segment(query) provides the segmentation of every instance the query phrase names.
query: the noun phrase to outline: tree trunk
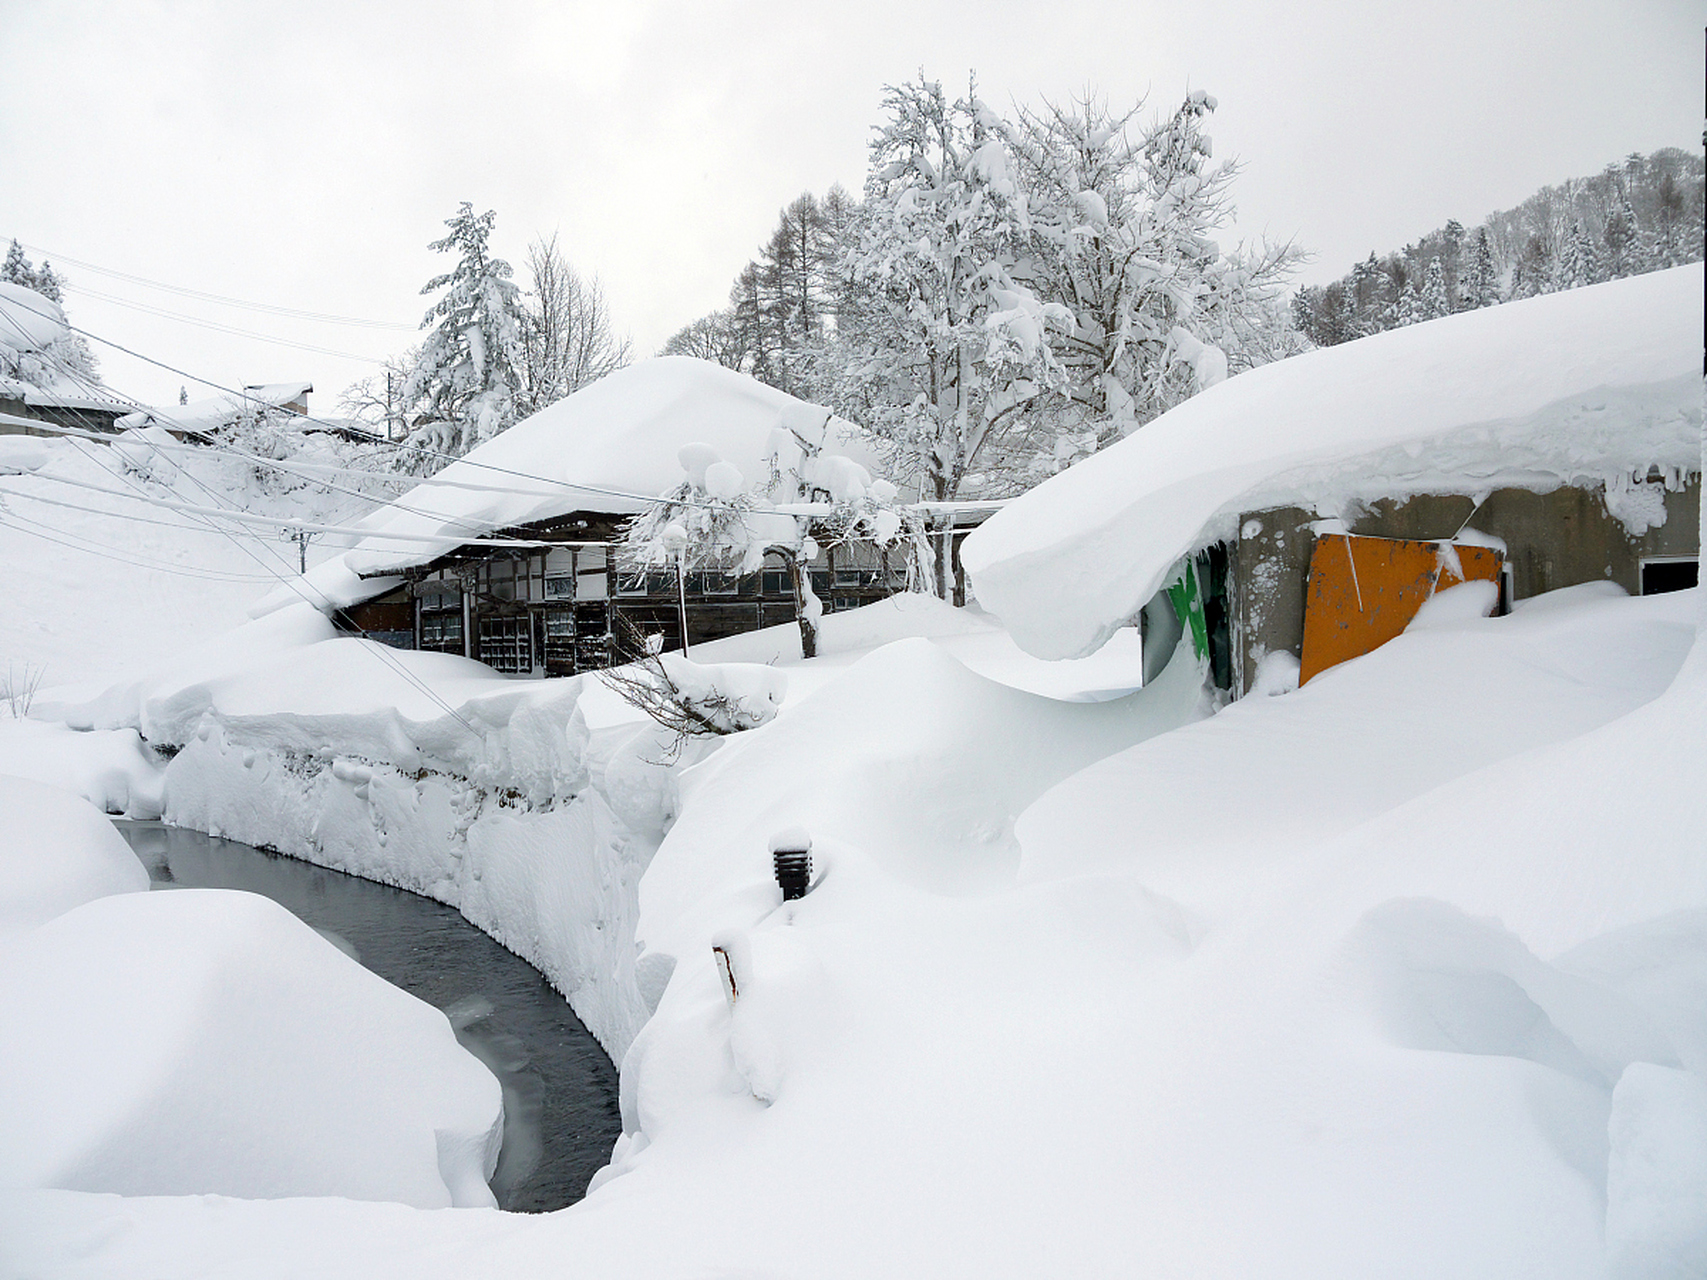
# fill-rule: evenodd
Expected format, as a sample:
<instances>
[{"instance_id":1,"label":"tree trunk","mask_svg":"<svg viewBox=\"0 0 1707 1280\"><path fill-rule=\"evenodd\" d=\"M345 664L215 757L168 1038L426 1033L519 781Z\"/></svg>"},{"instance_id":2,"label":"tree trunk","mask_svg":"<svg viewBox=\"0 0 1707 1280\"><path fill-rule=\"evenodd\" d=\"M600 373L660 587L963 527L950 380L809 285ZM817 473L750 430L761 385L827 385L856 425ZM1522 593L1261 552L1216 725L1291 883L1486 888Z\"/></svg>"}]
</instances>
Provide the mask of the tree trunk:
<instances>
[{"instance_id":1,"label":"tree trunk","mask_svg":"<svg viewBox=\"0 0 1707 1280\"><path fill-rule=\"evenodd\" d=\"M808 566L804 565L791 554L787 560L797 620L801 636L802 657L809 659L817 656L817 620L822 607L811 586Z\"/></svg>"}]
</instances>

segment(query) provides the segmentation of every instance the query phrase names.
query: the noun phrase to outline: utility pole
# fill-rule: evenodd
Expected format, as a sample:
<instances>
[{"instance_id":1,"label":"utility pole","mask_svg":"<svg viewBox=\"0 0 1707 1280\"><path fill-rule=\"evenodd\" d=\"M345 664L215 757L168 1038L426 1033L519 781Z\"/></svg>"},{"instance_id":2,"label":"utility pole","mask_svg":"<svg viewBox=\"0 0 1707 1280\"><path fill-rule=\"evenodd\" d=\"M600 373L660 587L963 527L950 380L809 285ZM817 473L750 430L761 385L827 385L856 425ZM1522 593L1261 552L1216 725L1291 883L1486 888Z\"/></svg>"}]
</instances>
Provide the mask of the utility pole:
<instances>
[{"instance_id":1,"label":"utility pole","mask_svg":"<svg viewBox=\"0 0 1707 1280\"><path fill-rule=\"evenodd\" d=\"M688 621L685 591L685 579L684 566L685 552L678 554L677 566L678 607L682 641L682 653L684 658L689 657Z\"/></svg>"}]
</instances>

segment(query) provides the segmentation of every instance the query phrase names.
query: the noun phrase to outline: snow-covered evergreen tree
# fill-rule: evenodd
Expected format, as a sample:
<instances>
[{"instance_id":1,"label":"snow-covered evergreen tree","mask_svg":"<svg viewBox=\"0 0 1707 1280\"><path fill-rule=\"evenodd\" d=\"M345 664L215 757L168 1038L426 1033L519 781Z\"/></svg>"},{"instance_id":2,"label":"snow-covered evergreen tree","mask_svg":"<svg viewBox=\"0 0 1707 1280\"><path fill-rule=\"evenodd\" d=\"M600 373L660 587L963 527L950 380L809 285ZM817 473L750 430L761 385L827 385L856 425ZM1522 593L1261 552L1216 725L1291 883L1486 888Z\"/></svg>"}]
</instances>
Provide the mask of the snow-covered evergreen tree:
<instances>
[{"instance_id":1,"label":"snow-covered evergreen tree","mask_svg":"<svg viewBox=\"0 0 1707 1280\"><path fill-rule=\"evenodd\" d=\"M1608 215L1603 233L1608 278L1620 278L1633 272L1639 250L1639 236L1636 216L1629 197L1628 187L1621 180L1616 183L1616 202Z\"/></svg>"},{"instance_id":2,"label":"snow-covered evergreen tree","mask_svg":"<svg viewBox=\"0 0 1707 1280\"><path fill-rule=\"evenodd\" d=\"M1452 310L1441 258L1437 257L1430 260L1424 279L1424 284L1420 294L1418 306L1418 320L1432 320L1449 314Z\"/></svg>"},{"instance_id":3,"label":"snow-covered evergreen tree","mask_svg":"<svg viewBox=\"0 0 1707 1280\"><path fill-rule=\"evenodd\" d=\"M1571 289L1598 282L1602 278L1600 256L1597 247L1580 219L1575 219L1564 235L1560 252L1556 259L1554 289Z\"/></svg>"},{"instance_id":4,"label":"snow-covered evergreen tree","mask_svg":"<svg viewBox=\"0 0 1707 1280\"><path fill-rule=\"evenodd\" d=\"M1424 318L1423 304L1413 281L1407 280L1395 307L1394 327L1402 327L1417 323Z\"/></svg>"},{"instance_id":5,"label":"snow-covered evergreen tree","mask_svg":"<svg viewBox=\"0 0 1707 1280\"><path fill-rule=\"evenodd\" d=\"M40 351L32 352L6 372L43 389L57 388L85 394L99 389L98 361L82 334L68 331ZM57 304L63 304L63 280L45 260L39 268L33 267L19 242L13 239L0 266L0 281L22 286Z\"/></svg>"},{"instance_id":6,"label":"snow-covered evergreen tree","mask_svg":"<svg viewBox=\"0 0 1707 1280\"><path fill-rule=\"evenodd\" d=\"M428 246L435 251L458 255L455 268L428 281L421 293L444 291L423 318L422 329L431 328L400 395L403 401L423 405L412 424L411 443L435 453L461 454L504 430L515 422L523 383L525 311L520 290L511 280L512 268L506 261L489 256L488 242L495 219L493 210L476 216L467 202L445 223L451 233ZM436 469L437 463L428 454L425 469Z\"/></svg>"},{"instance_id":7,"label":"snow-covered evergreen tree","mask_svg":"<svg viewBox=\"0 0 1707 1280\"><path fill-rule=\"evenodd\" d=\"M1483 227L1478 229L1472 240L1467 268L1461 280L1462 287L1461 302L1464 309L1477 309L1498 303L1498 280L1487 230Z\"/></svg>"}]
</instances>

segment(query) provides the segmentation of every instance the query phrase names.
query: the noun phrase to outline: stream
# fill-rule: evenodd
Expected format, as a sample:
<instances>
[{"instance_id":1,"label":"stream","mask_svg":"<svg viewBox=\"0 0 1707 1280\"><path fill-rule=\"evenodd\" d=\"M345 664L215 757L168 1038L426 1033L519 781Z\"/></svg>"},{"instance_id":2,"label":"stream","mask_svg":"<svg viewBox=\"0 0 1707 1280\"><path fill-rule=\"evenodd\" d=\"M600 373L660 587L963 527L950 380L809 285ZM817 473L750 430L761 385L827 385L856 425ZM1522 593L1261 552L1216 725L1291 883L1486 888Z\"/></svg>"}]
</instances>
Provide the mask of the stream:
<instances>
[{"instance_id":1,"label":"stream","mask_svg":"<svg viewBox=\"0 0 1707 1280\"><path fill-rule=\"evenodd\" d=\"M486 1063L502 1084L505 1115L502 1151L491 1185L501 1209L542 1213L579 1201L592 1175L605 1164L620 1130L617 1072L602 1048L558 992L532 967L473 926L456 909L419 895L240 843L156 822L119 820L114 824L147 867L154 889L201 887L243 890L271 897L377 975L446 1012L462 1045Z\"/></svg>"}]
</instances>

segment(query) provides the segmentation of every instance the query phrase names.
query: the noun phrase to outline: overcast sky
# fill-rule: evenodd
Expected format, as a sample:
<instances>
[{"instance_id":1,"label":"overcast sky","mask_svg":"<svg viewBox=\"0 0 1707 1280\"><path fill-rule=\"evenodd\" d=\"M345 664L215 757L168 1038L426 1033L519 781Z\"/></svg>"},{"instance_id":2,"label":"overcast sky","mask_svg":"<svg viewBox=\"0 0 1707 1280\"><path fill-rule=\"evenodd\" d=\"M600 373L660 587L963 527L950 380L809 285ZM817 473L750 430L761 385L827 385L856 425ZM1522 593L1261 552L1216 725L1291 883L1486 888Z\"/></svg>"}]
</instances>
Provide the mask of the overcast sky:
<instances>
[{"instance_id":1,"label":"overcast sky","mask_svg":"<svg viewBox=\"0 0 1707 1280\"><path fill-rule=\"evenodd\" d=\"M1317 256L1301 279L1332 279L1370 251L1396 248L1454 217L1469 224L1563 178L1589 174L1629 152L1701 144L1705 0L1330 0L1314 3L862 0L847 4L567 2L99 3L0 0L0 235L41 249L69 275L72 323L218 384L313 379L313 408L332 412L340 389L375 366L267 338L378 360L413 341L408 331L309 322L174 294L77 264L260 304L414 326L426 306L418 289L443 264L425 248L463 199L498 212L494 251L519 264L532 237L557 231L573 264L604 282L618 325L648 354L681 325L717 307L789 198L840 182L857 193L883 84L925 72L958 87L972 68L992 104L1067 98L1092 86L1116 105L1147 98L1147 113L1171 109L1188 87L1216 95L1215 154L1242 159L1237 237L1294 238ZM106 378L120 392L150 402L173 402L184 380L96 344ZM245 338L137 309L140 305L266 336Z\"/></svg>"}]
</instances>

